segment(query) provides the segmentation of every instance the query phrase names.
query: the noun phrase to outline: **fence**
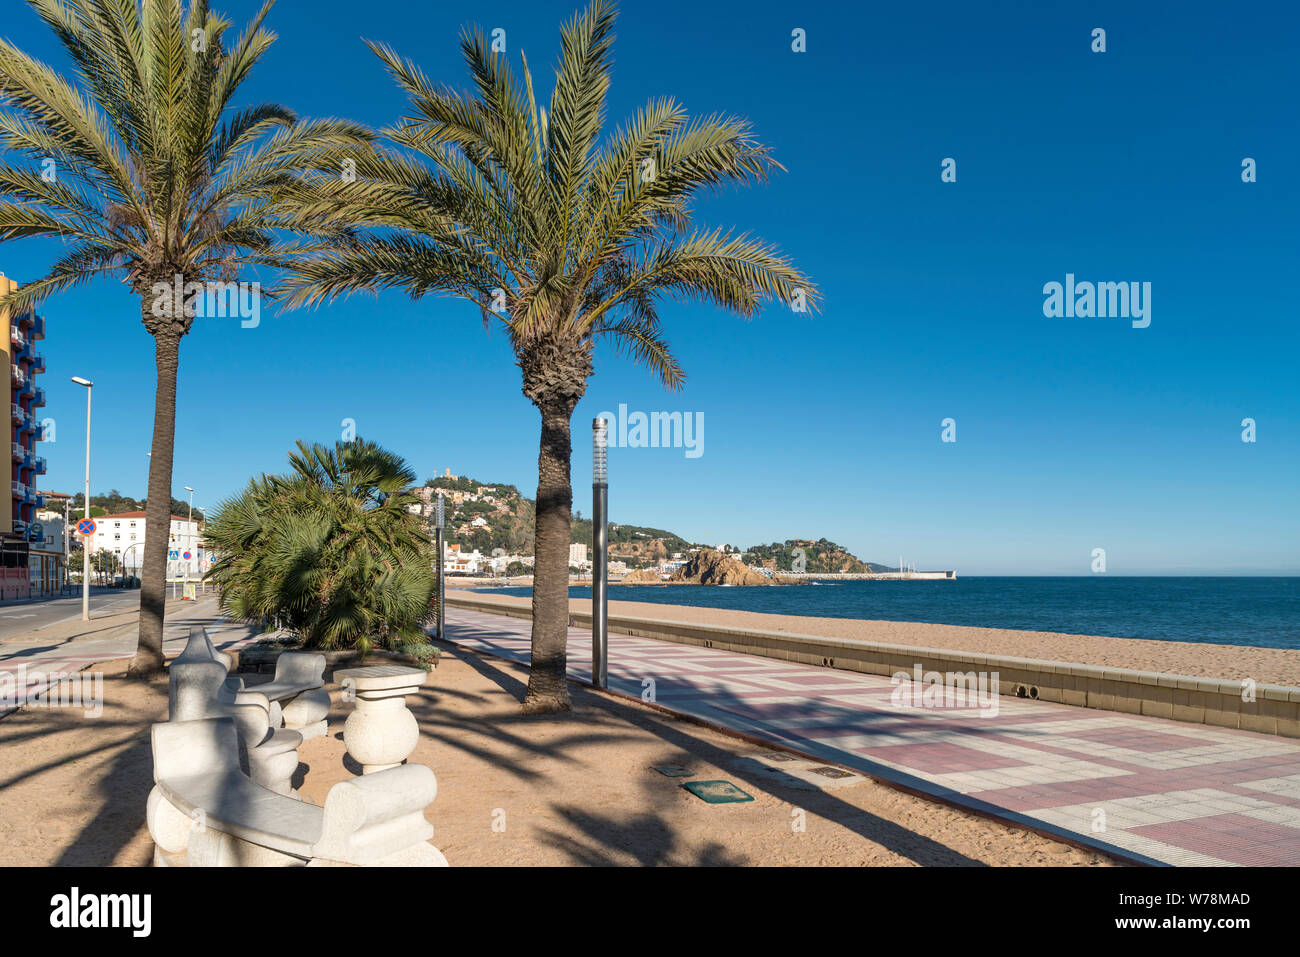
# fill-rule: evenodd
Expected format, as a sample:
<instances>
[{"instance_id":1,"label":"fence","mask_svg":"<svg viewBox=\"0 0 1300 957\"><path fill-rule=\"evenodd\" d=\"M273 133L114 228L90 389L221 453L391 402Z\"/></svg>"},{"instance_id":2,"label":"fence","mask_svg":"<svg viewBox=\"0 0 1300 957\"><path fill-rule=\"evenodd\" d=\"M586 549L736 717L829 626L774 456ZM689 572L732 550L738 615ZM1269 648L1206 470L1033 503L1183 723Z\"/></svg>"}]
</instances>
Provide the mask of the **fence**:
<instances>
[{"instance_id":1,"label":"fence","mask_svg":"<svg viewBox=\"0 0 1300 957\"><path fill-rule=\"evenodd\" d=\"M189 597L196 598L218 594L218 587L213 583L192 578L188 582L182 578L168 578L166 582L166 598L182 598Z\"/></svg>"}]
</instances>

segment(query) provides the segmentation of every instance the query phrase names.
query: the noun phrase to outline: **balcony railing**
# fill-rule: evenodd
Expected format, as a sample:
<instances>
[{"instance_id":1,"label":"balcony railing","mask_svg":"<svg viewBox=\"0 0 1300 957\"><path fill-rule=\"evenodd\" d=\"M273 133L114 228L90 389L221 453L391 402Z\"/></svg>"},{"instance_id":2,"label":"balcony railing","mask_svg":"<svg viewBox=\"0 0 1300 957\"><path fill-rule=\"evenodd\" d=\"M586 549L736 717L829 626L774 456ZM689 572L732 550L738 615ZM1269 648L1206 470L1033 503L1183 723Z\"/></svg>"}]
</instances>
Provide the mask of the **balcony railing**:
<instances>
[{"instance_id":1,"label":"balcony railing","mask_svg":"<svg viewBox=\"0 0 1300 957\"><path fill-rule=\"evenodd\" d=\"M25 396L33 394L36 388L33 376L24 376L24 379L19 383L20 395Z\"/></svg>"},{"instance_id":2,"label":"balcony railing","mask_svg":"<svg viewBox=\"0 0 1300 957\"><path fill-rule=\"evenodd\" d=\"M26 345L26 338L21 330L16 327L18 326L11 326L11 342L21 348Z\"/></svg>"},{"instance_id":3,"label":"balcony railing","mask_svg":"<svg viewBox=\"0 0 1300 957\"><path fill-rule=\"evenodd\" d=\"M12 458L18 460L22 460L27 453L25 448L20 442L11 442Z\"/></svg>"},{"instance_id":4,"label":"balcony railing","mask_svg":"<svg viewBox=\"0 0 1300 957\"><path fill-rule=\"evenodd\" d=\"M11 418L14 423L21 423L26 416L26 414L18 403L11 403Z\"/></svg>"},{"instance_id":5,"label":"balcony railing","mask_svg":"<svg viewBox=\"0 0 1300 957\"><path fill-rule=\"evenodd\" d=\"M21 498L25 498L27 488L26 484L16 480L12 480L12 492L15 497Z\"/></svg>"},{"instance_id":6,"label":"balcony railing","mask_svg":"<svg viewBox=\"0 0 1300 957\"><path fill-rule=\"evenodd\" d=\"M34 504L36 508L40 509L45 507L46 503L46 498L44 494L39 494L39 493L34 496Z\"/></svg>"},{"instance_id":7,"label":"balcony railing","mask_svg":"<svg viewBox=\"0 0 1300 957\"><path fill-rule=\"evenodd\" d=\"M26 376L20 367L16 364L11 364L11 377L13 384L20 386L23 385L26 380Z\"/></svg>"},{"instance_id":8,"label":"balcony railing","mask_svg":"<svg viewBox=\"0 0 1300 957\"><path fill-rule=\"evenodd\" d=\"M20 431L31 431L35 432L39 431L40 427L38 420L32 414L26 414L20 426Z\"/></svg>"},{"instance_id":9,"label":"balcony railing","mask_svg":"<svg viewBox=\"0 0 1300 957\"><path fill-rule=\"evenodd\" d=\"M45 361L43 355L33 353L31 357L31 361L29 371L33 373L38 372L43 372L45 369Z\"/></svg>"},{"instance_id":10,"label":"balcony railing","mask_svg":"<svg viewBox=\"0 0 1300 957\"><path fill-rule=\"evenodd\" d=\"M44 317L40 315L33 315L33 326L30 332L31 339L40 339L44 338L45 332L45 324Z\"/></svg>"},{"instance_id":11,"label":"balcony railing","mask_svg":"<svg viewBox=\"0 0 1300 957\"><path fill-rule=\"evenodd\" d=\"M46 406L46 394L44 389L38 387L32 393L33 397L32 404L33 408Z\"/></svg>"},{"instance_id":12,"label":"balcony railing","mask_svg":"<svg viewBox=\"0 0 1300 957\"><path fill-rule=\"evenodd\" d=\"M33 461L33 469L36 474L45 474L47 465L45 457L36 457Z\"/></svg>"}]
</instances>

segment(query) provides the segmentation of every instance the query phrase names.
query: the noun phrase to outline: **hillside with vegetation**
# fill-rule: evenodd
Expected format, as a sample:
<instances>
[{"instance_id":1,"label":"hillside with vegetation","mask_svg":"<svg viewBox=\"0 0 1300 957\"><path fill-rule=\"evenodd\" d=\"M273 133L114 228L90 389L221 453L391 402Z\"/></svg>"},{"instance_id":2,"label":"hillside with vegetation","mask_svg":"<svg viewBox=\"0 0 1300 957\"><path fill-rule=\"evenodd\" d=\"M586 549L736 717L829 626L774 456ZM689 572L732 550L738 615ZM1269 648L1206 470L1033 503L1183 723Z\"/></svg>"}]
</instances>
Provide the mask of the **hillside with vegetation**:
<instances>
[{"instance_id":1,"label":"hillside with vegetation","mask_svg":"<svg viewBox=\"0 0 1300 957\"><path fill-rule=\"evenodd\" d=\"M677 553L683 553L696 546L674 533L661 529L631 525L611 524L609 530L609 546L611 559L624 561L632 568L641 568L655 565ZM587 544L589 551L594 545L594 524L592 520L582 518L581 512L577 512L572 523L572 542Z\"/></svg>"},{"instance_id":2,"label":"hillside with vegetation","mask_svg":"<svg viewBox=\"0 0 1300 957\"><path fill-rule=\"evenodd\" d=\"M445 530L447 544L457 544L465 551L477 550L490 556L499 548L507 554L532 555L534 536L535 504L512 485L501 483L486 483L463 477L444 477L427 480L424 487L429 500L423 510L426 526L432 531L437 492L444 492Z\"/></svg>"},{"instance_id":3,"label":"hillside with vegetation","mask_svg":"<svg viewBox=\"0 0 1300 957\"><path fill-rule=\"evenodd\" d=\"M122 495L118 490L114 489L107 494L91 495L90 517L95 517L139 511L144 511L146 507L146 499L136 499ZM70 513L74 515L82 514L84 507L84 493L78 492L72 496L69 506ZM173 515L184 517L189 514L189 502L171 498L171 510ZM193 513L196 521L202 526L204 519L204 515L199 507L195 506Z\"/></svg>"},{"instance_id":4,"label":"hillside with vegetation","mask_svg":"<svg viewBox=\"0 0 1300 957\"><path fill-rule=\"evenodd\" d=\"M872 570L869 563L865 563L834 542L823 538L815 541L795 539L767 545L757 545L748 549L744 556L746 563L757 566L761 565L777 571L801 571L809 573L864 573ZM797 568L797 563L804 567Z\"/></svg>"},{"instance_id":5,"label":"hillside with vegetation","mask_svg":"<svg viewBox=\"0 0 1300 957\"><path fill-rule=\"evenodd\" d=\"M447 542L491 556L498 548L508 555L532 555L534 535L535 503L511 484L482 482L468 477L442 476L425 482L427 504L424 510L426 523L431 529L437 492L445 495L445 525ZM884 566L864 562L835 543L824 538L816 540L791 539L784 542L753 546L742 554L745 563L781 571L795 571L796 549L802 549L807 573L858 573L887 570ZM677 555L708 546L694 543L668 530L653 527L611 523L609 531L610 559L624 562L632 569L652 567ZM576 509L571 522L571 541L594 548L594 529L592 520Z\"/></svg>"}]
</instances>

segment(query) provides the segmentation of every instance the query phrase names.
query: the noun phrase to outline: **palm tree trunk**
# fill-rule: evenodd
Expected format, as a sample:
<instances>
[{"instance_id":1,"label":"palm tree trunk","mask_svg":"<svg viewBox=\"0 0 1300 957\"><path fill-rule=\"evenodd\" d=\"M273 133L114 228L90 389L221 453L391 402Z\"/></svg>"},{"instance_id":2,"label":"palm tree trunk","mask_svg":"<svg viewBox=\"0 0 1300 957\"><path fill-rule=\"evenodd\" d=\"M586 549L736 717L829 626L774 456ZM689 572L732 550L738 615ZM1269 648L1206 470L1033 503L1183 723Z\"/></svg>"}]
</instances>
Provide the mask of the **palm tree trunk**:
<instances>
[{"instance_id":1,"label":"palm tree trunk","mask_svg":"<svg viewBox=\"0 0 1300 957\"><path fill-rule=\"evenodd\" d=\"M155 402L155 413L146 508L146 536L141 586L138 648L128 670L128 674L144 677L163 669L162 647L165 609L166 567L170 533L173 461L180 332L165 328L155 334L157 380Z\"/></svg>"},{"instance_id":2,"label":"palm tree trunk","mask_svg":"<svg viewBox=\"0 0 1300 957\"><path fill-rule=\"evenodd\" d=\"M536 503L531 658L530 676L523 709L531 714L569 710L570 701L566 679L568 622L568 560L571 531L570 517L572 502L570 461L572 402L563 399L540 403L542 425L538 465L539 479Z\"/></svg>"}]
</instances>

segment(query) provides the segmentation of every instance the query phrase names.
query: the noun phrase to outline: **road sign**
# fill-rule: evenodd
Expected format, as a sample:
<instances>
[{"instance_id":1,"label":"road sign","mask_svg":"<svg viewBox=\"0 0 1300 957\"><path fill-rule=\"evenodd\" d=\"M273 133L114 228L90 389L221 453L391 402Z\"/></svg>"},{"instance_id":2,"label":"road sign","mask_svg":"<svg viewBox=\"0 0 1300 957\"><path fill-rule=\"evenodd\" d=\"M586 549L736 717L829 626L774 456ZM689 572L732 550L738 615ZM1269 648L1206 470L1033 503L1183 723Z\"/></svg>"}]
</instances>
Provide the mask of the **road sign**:
<instances>
[{"instance_id":1,"label":"road sign","mask_svg":"<svg viewBox=\"0 0 1300 957\"><path fill-rule=\"evenodd\" d=\"M175 560L179 558L179 551L174 549L169 551L169 560Z\"/></svg>"},{"instance_id":2,"label":"road sign","mask_svg":"<svg viewBox=\"0 0 1300 957\"><path fill-rule=\"evenodd\" d=\"M183 553L182 558L187 561L191 559L191 552L187 550Z\"/></svg>"},{"instance_id":3,"label":"road sign","mask_svg":"<svg viewBox=\"0 0 1300 957\"><path fill-rule=\"evenodd\" d=\"M96 528L96 524L94 520L89 518L82 518L77 525L77 530L79 534L88 537L94 534Z\"/></svg>"}]
</instances>

